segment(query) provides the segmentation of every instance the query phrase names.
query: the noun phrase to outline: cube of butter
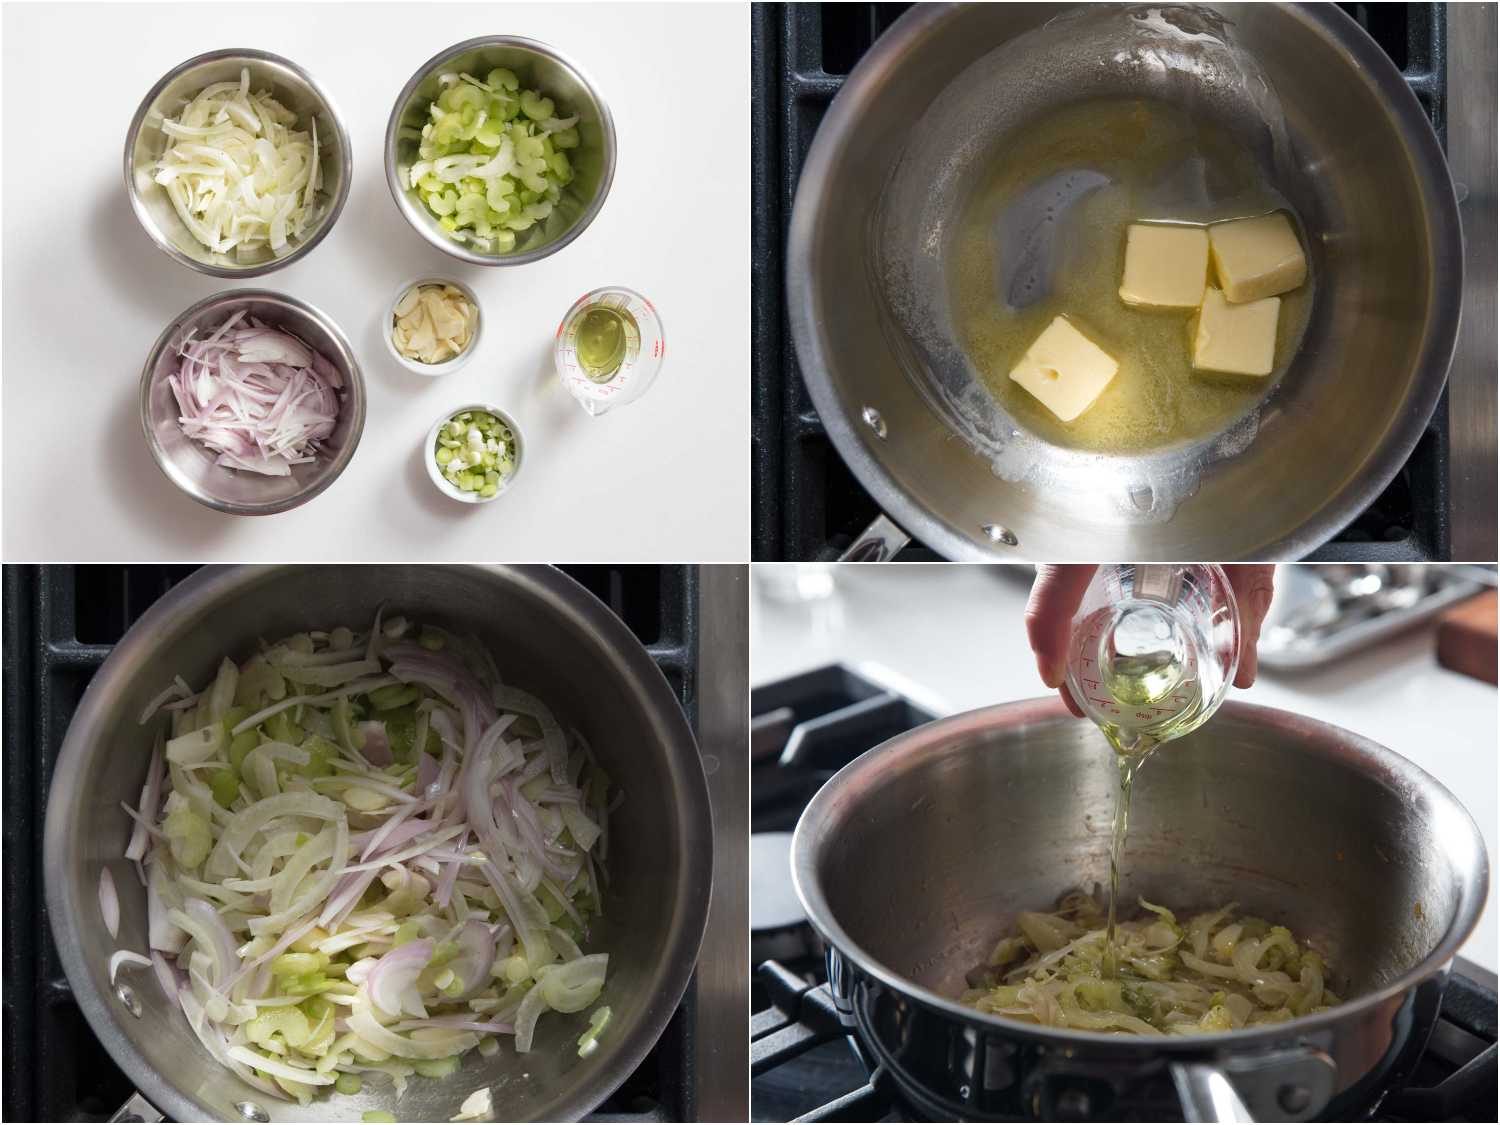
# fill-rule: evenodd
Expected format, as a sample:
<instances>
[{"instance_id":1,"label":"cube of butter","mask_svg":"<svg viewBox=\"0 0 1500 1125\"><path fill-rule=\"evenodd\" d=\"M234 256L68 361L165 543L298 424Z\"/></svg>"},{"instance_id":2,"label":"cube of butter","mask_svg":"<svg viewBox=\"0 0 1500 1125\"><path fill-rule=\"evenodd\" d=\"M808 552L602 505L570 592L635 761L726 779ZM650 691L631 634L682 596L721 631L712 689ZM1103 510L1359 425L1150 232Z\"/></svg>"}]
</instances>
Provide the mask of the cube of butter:
<instances>
[{"instance_id":1,"label":"cube of butter","mask_svg":"<svg viewBox=\"0 0 1500 1125\"><path fill-rule=\"evenodd\" d=\"M1272 297L1239 304L1230 304L1219 289L1211 287L1206 290L1203 305L1192 326L1192 365L1197 370L1259 376L1269 375L1274 365L1280 298Z\"/></svg>"},{"instance_id":2,"label":"cube of butter","mask_svg":"<svg viewBox=\"0 0 1500 1125\"><path fill-rule=\"evenodd\" d=\"M1306 260L1298 237L1285 213L1276 212L1267 215L1212 224L1208 231L1215 273L1225 297L1232 303L1242 303L1287 292L1301 286L1307 277Z\"/></svg>"},{"instance_id":3,"label":"cube of butter","mask_svg":"<svg viewBox=\"0 0 1500 1125\"><path fill-rule=\"evenodd\" d=\"M1019 384L1064 422L1072 422L1093 404L1118 371L1118 363L1062 316L1057 316L1037 338L1010 372L1010 378Z\"/></svg>"},{"instance_id":4,"label":"cube of butter","mask_svg":"<svg viewBox=\"0 0 1500 1125\"><path fill-rule=\"evenodd\" d=\"M1178 225L1134 223L1128 227L1123 278L1119 290L1120 297L1128 305L1186 308L1195 308L1201 303L1207 282L1209 243L1207 231L1201 227Z\"/></svg>"}]
</instances>

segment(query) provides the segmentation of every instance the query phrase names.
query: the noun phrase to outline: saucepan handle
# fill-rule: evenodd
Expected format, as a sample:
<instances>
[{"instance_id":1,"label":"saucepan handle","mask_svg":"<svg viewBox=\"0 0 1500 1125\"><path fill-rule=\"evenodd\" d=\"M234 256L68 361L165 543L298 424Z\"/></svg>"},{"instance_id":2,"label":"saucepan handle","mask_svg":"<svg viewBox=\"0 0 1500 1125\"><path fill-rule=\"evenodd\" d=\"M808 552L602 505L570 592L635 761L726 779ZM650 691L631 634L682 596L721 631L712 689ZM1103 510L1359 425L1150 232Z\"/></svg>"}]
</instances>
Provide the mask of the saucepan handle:
<instances>
[{"instance_id":1,"label":"saucepan handle","mask_svg":"<svg viewBox=\"0 0 1500 1125\"><path fill-rule=\"evenodd\" d=\"M838 557L840 562L881 562L890 560L911 541L910 536L883 513L874 519L849 547Z\"/></svg>"},{"instance_id":2,"label":"saucepan handle","mask_svg":"<svg viewBox=\"0 0 1500 1125\"><path fill-rule=\"evenodd\" d=\"M136 1092L109 1118L109 1122L146 1123L162 1122L165 1114L158 1110L143 1096Z\"/></svg>"},{"instance_id":3,"label":"saucepan handle","mask_svg":"<svg viewBox=\"0 0 1500 1125\"><path fill-rule=\"evenodd\" d=\"M1254 1118L1223 1070L1213 1065L1199 1062L1172 1063L1171 1072L1186 1122L1255 1122Z\"/></svg>"},{"instance_id":4,"label":"saucepan handle","mask_svg":"<svg viewBox=\"0 0 1500 1125\"><path fill-rule=\"evenodd\" d=\"M1306 1046L1261 1054L1225 1057L1209 1061L1195 1060L1170 1063L1170 1070L1186 1122L1241 1122L1308 1121L1322 1112L1333 1096L1337 1070L1331 1056L1320 1050Z\"/></svg>"}]
</instances>

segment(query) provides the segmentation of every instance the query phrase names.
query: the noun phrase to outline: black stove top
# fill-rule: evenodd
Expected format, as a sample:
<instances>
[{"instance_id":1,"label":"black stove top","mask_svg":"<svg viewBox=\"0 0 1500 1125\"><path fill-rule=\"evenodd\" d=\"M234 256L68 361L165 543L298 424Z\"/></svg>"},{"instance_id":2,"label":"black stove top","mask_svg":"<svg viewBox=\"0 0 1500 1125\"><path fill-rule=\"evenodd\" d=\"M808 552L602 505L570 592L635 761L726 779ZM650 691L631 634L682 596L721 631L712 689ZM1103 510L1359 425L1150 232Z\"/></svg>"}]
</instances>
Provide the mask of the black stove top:
<instances>
[{"instance_id":1,"label":"black stove top","mask_svg":"<svg viewBox=\"0 0 1500 1125\"><path fill-rule=\"evenodd\" d=\"M105 1121L123 1105L134 1089L92 1033L71 992L47 924L42 866L42 833L51 770L74 709L92 676L127 629L150 605L195 568L155 565L4 568L4 637L3 949L4 1121ZM607 604L649 650L696 728L698 628L697 572L688 566L579 566L561 568ZM696 1097L692 1062L696 1027L695 990L691 988L663 1034L642 1064L589 1119L627 1122L691 1120Z\"/></svg>"},{"instance_id":2,"label":"black stove top","mask_svg":"<svg viewBox=\"0 0 1500 1125\"><path fill-rule=\"evenodd\" d=\"M786 838L816 790L844 764L885 740L935 717L896 692L845 666L830 666L756 688L752 693L752 769L751 1116L754 1121L911 1121L923 1119L842 1027L829 992L820 946L791 894ZM1497 1002L1493 975L1460 959L1444 995L1441 1018L1407 1088L1388 1097L1373 1121L1496 1121Z\"/></svg>"},{"instance_id":3,"label":"black stove top","mask_svg":"<svg viewBox=\"0 0 1500 1125\"><path fill-rule=\"evenodd\" d=\"M910 5L865 2L830 4L755 4L752 19L752 307L754 557L758 560L804 560L837 557L880 512L841 458L822 425L801 377L785 315L783 291L784 247L800 170L820 121L848 74L873 43ZM1368 510L1310 558L1358 561L1444 560L1450 557L1448 400L1446 391L1406 467ZM1443 141L1446 134L1446 29L1444 5L1424 3L1347 3L1339 5L1368 31L1401 70ZM897 557L908 561L936 559L933 552L915 543Z\"/></svg>"}]
</instances>

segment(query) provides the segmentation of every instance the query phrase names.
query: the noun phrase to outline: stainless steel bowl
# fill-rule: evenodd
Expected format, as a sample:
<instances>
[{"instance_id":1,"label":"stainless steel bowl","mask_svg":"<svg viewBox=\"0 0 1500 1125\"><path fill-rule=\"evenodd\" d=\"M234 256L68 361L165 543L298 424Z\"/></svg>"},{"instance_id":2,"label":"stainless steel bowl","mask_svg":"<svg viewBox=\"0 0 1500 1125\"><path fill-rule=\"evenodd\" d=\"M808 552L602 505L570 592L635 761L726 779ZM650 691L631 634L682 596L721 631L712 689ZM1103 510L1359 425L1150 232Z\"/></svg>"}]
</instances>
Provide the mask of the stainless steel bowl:
<instances>
[{"instance_id":1,"label":"stainless steel bowl","mask_svg":"<svg viewBox=\"0 0 1500 1125\"><path fill-rule=\"evenodd\" d=\"M313 566L206 568L171 590L130 629L92 680L78 705L56 764L48 800L45 845L49 921L69 982L94 1033L148 1102L177 1121L358 1121L363 1111L386 1110L402 1121L448 1121L476 1088L490 1087L497 1121L570 1121L592 1110L638 1067L669 1021L693 973L709 907L713 843L707 787L697 743L665 678L630 630L583 587L551 567ZM611 818L604 916L587 944L612 955L602 1002L612 1008L612 1019L592 1056L579 1059L576 1046L588 1014L544 1016L531 1054L519 1056L506 1044L492 1059L473 1054L446 1079L414 1079L399 1098L388 1083L370 1082L359 1096L316 1100L308 1106L266 1098L214 1062L149 971L120 974L125 997L109 983L108 961L113 949L147 949L146 897L129 862L121 859L130 824L120 805L138 800L154 730L137 722L145 704L177 673L194 683L206 682L225 653L244 658L263 639L313 627L369 621L382 603L388 610L479 637L494 655L503 678L546 699L563 721L578 728L626 795ZM99 914L97 883L105 866L112 870L122 909L117 941L111 940Z\"/></svg>"},{"instance_id":2,"label":"stainless steel bowl","mask_svg":"<svg viewBox=\"0 0 1500 1125\"><path fill-rule=\"evenodd\" d=\"M975 1011L954 1000L1020 910L1047 909L1063 891L1108 885L1111 814L1118 778L1109 749L1093 724L1070 717L1056 698L1007 704L928 723L869 751L835 775L803 812L794 837L792 866L797 891L812 923L829 943L830 982L844 1018L929 1119L1171 1120L1178 1098L1189 1113L1202 1111L1199 1079L1215 1069L1256 1115L1233 1120L1354 1120L1407 1075L1433 1027L1451 961L1479 920L1489 882L1484 840L1469 813L1442 784L1399 755L1351 732L1286 712L1229 701L1203 729L1159 749L1137 778L1121 872L1121 892L1188 913L1237 901L1245 912L1283 922L1326 954L1342 1005L1281 1024L1205 1035L1142 1037L1037 1026ZM1144 1102L1157 1111L1140 1116L1125 1111Z\"/></svg>"},{"instance_id":3,"label":"stainless steel bowl","mask_svg":"<svg viewBox=\"0 0 1500 1125\"><path fill-rule=\"evenodd\" d=\"M1174 559L1294 558L1325 542L1370 505L1406 462L1440 399L1455 341L1463 287L1462 242L1454 191L1439 143L1413 92L1381 48L1334 4L1264 4L1162 7L1041 4L918 4L881 36L842 86L809 149L791 218L786 278L789 322L809 394L838 451L879 505L907 532L950 558ZM1051 107L1093 96L1156 98L1210 113L1250 144L1283 151L1273 184L1294 202L1309 235L1315 295L1301 350L1257 413L1212 436L1145 455L1089 454L1033 439L979 384L931 276L940 271L964 191L1010 128L1025 129ZM1288 144L1276 146L1267 98L1278 102ZM909 236L897 247L886 236L894 227ZM1139 27L1165 29L1141 43ZM904 285L889 263L908 264Z\"/></svg>"},{"instance_id":4,"label":"stainless steel bowl","mask_svg":"<svg viewBox=\"0 0 1500 1125\"><path fill-rule=\"evenodd\" d=\"M124 148L124 175L133 211L152 241L171 258L201 273L224 278L253 278L288 265L310 252L333 227L346 201L351 181L352 153L347 131L329 95L306 70L284 58L265 51L241 48L213 51L192 58L169 71L147 93L131 120ZM299 127L308 128L316 118L322 179L319 195L325 201L310 233L288 253L277 259L268 249L255 261L242 263L230 255L215 253L196 240L179 218L164 190L154 182L154 166L167 145L166 135L145 121L151 112L172 116L209 84L238 79L242 68L249 68L251 90L269 89L278 100L298 115Z\"/></svg>"},{"instance_id":5,"label":"stainless steel bowl","mask_svg":"<svg viewBox=\"0 0 1500 1125\"><path fill-rule=\"evenodd\" d=\"M365 384L352 348L337 324L317 307L285 294L260 288L225 291L196 303L174 320L153 345L142 372L139 394L142 426L151 452L161 470L182 492L210 508L233 515L269 515L299 506L328 488L346 467L362 435L366 409ZM293 466L289 477L272 477L224 468L215 463L215 455L181 433L178 405L164 375L178 363L178 351L186 334L195 328L200 339L241 308L267 323L286 330L325 355L344 378L340 417L321 454L314 463Z\"/></svg>"},{"instance_id":6,"label":"stainless steel bowl","mask_svg":"<svg viewBox=\"0 0 1500 1125\"><path fill-rule=\"evenodd\" d=\"M616 159L616 138L612 116L601 94L575 63L548 45L527 38L500 35L472 38L442 51L421 66L398 95L387 126L384 157L387 182L398 209L415 230L432 245L461 260L480 265L519 265L540 260L564 248L583 233L601 209L612 183ZM511 69L519 77L522 87L536 89L579 117L580 146L569 153L575 176L549 220L517 237L517 249L505 254L484 254L450 237L422 202L401 180L399 170L415 162L421 127L430 121L428 107L441 91L439 75L465 73L479 76L496 67Z\"/></svg>"}]
</instances>

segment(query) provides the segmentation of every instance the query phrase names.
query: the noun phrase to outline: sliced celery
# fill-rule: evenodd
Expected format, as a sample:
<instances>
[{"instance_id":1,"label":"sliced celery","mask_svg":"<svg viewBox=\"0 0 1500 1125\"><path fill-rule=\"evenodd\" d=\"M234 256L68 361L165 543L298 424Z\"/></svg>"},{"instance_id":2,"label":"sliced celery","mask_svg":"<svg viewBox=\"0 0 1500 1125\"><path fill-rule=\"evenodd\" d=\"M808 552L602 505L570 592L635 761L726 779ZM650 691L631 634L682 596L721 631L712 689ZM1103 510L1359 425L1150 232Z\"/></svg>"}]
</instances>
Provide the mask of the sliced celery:
<instances>
[{"instance_id":1,"label":"sliced celery","mask_svg":"<svg viewBox=\"0 0 1500 1125\"><path fill-rule=\"evenodd\" d=\"M412 685L397 684L375 689L369 693L370 702L376 711L387 711L403 707L418 700L420 694L418 688Z\"/></svg>"},{"instance_id":2,"label":"sliced celery","mask_svg":"<svg viewBox=\"0 0 1500 1125\"><path fill-rule=\"evenodd\" d=\"M444 1058L432 1060L424 1059L415 1059L411 1061L416 1073L425 1077L436 1078L444 1077L456 1071L462 1059L458 1056L449 1056Z\"/></svg>"},{"instance_id":3,"label":"sliced celery","mask_svg":"<svg viewBox=\"0 0 1500 1125\"><path fill-rule=\"evenodd\" d=\"M401 171L405 180L444 231L484 251L505 254L515 250L518 234L527 234L549 219L551 211L526 213L528 204L555 203L574 178L572 163L560 150L579 147L576 115L559 119L556 102L538 90L521 89L516 74L498 68L490 73L496 80L481 82L471 75L446 86L428 108L429 123L422 129L417 161Z\"/></svg>"},{"instance_id":4,"label":"sliced celery","mask_svg":"<svg viewBox=\"0 0 1500 1125\"><path fill-rule=\"evenodd\" d=\"M212 775L210 781L210 789L217 804L228 809L239 795L239 779L236 772L231 770L219 770Z\"/></svg>"}]
</instances>

